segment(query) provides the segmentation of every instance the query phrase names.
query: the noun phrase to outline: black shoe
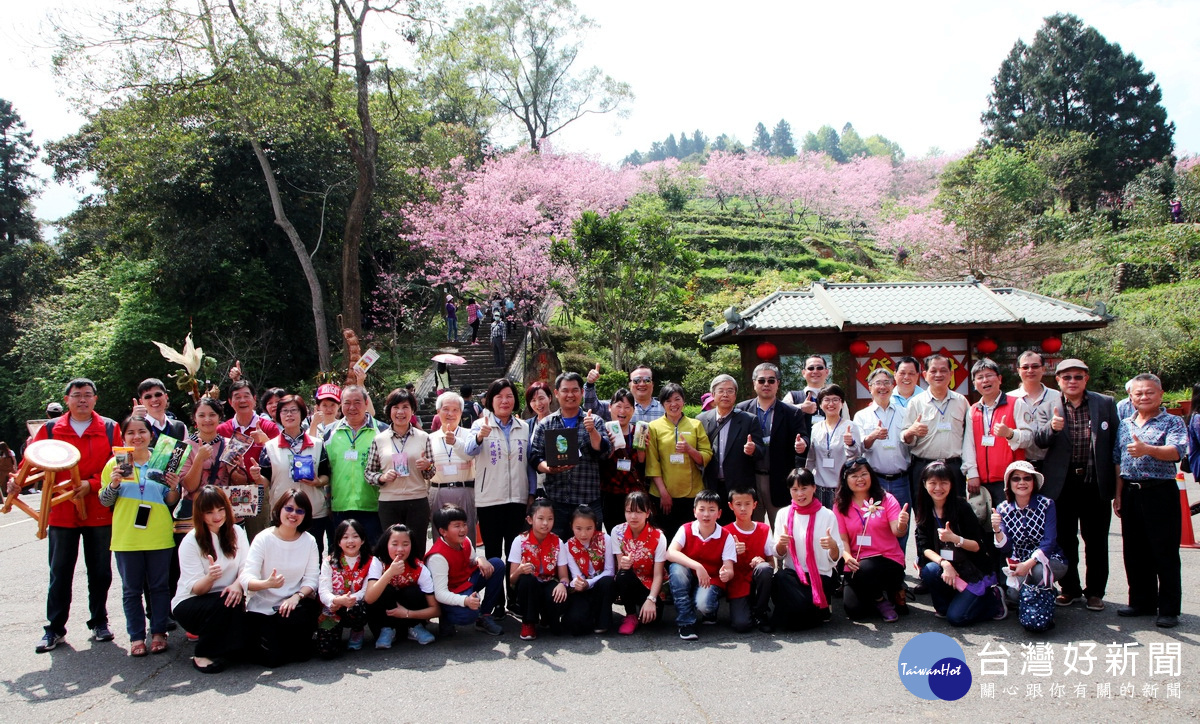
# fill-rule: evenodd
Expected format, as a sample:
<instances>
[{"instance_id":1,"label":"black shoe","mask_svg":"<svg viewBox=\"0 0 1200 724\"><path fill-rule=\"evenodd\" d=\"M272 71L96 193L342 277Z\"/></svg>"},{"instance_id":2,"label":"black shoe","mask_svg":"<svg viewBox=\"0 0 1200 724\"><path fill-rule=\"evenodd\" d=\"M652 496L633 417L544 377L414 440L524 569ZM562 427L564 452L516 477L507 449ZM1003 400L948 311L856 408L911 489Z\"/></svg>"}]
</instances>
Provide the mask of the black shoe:
<instances>
[{"instance_id":1,"label":"black shoe","mask_svg":"<svg viewBox=\"0 0 1200 724\"><path fill-rule=\"evenodd\" d=\"M1136 617L1153 615L1155 612L1150 610L1146 610L1130 606L1123 606L1117 609L1117 615L1121 617Z\"/></svg>"},{"instance_id":2,"label":"black shoe","mask_svg":"<svg viewBox=\"0 0 1200 724\"><path fill-rule=\"evenodd\" d=\"M1156 620L1156 626L1162 628L1175 628L1179 623L1177 615L1159 615Z\"/></svg>"}]
</instances>

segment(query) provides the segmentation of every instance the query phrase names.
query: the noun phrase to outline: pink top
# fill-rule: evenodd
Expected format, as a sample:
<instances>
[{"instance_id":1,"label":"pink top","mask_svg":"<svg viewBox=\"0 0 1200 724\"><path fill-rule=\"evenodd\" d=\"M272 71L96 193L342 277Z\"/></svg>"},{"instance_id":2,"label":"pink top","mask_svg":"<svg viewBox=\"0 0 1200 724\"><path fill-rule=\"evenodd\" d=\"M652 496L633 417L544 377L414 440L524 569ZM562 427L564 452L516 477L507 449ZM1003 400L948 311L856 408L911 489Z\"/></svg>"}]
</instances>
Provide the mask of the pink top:
<instances>
[{"instance_id":1,"label":"pink top","mask_svg":"<svg viewBox=\"0 0 1200 724\"><path fill-rule=\"evenodd\" d=\"M852 503L845 516L840 511L835 503L834 510L841 530L849 540L850 553L859 560L875 556L883 556L904 566L904 553L900 547L898 538L892 533L891 523L897 520L902 509L896 499L890 493L884 492L884 502L875 513L869 516L861 504L856 505ZM864 534L870 538L869 543L859 541Z\"/></svg>"}]
</instances>

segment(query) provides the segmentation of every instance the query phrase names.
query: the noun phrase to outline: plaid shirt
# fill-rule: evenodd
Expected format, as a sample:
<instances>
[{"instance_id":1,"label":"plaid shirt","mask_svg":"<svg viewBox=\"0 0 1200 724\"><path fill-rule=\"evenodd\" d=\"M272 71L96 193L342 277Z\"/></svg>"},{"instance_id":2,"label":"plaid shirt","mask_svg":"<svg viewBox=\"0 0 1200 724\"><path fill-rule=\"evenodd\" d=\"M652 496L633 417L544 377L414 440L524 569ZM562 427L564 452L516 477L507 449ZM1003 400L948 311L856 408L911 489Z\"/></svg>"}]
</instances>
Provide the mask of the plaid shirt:
<instances>
[{"instance_id":1,"label":"plaid shirt","mask_svg":"<svg viewBox=\"0 0 1200 724\"><path fill-rule=\"evenodd\" d=\"M1074 406L1064 398L1063 403L1066 419L1066 426L1071 444L1070 468L1086 467L1085 480L1089 482L1094 481L1094 466L1095 462L1091 453L1091 437L1090 412L1087 403L1088 399L1085 392L1079 405Z\"/></svg>"},{"instance_id":2,"label":"plaid shirt","mask_svg":"<svg viewBox=\"0 0 1200 724\"><path fill-rule=\"evenodd\" d=\"M569 504L591 504L601 497L600 463L609 456L610 446L607 435L600 431L601 446L599 450L593 449L587 436L581 432L579 450L580 462L565 473L546 474L544 486L549 497L554 501ZM547 430L566 428L561 411L556 411L535 425L530 446L530 465L536 469L545 459L545 436ZM579 428L583 426L583 412L579 416Z\"/></svg>"},{"instance_id":3,"label":"plaid shirt","mask_svg":"<svg viewBox=\"0 0 1200 724\"><path fill-rule=\"evenodd\" d=\"M1165 479L1174 480L1176 472L1176 462L1159 460L1147 455L1135 458L1128 453L1126 446L1132 443L1134 433L1144 443L1154 446L1173 445L1181 456L1186 454L1187 438L1186 426L1179 417L1160 411L1158 415L1139 427L1136 422L1136 414L1121 420L1113 461L1119 464L1121 477L1128 481L1140 481Z\"/></svg>"}]
</instances>

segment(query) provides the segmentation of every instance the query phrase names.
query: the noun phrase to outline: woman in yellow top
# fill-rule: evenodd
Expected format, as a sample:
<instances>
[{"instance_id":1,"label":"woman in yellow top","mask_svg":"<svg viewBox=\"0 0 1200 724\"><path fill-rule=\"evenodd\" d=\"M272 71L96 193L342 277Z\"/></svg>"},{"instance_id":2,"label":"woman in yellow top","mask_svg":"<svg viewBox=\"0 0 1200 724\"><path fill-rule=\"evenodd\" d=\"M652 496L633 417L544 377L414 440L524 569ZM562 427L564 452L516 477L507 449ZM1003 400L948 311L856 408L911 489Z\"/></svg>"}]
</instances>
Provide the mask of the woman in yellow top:
<instances>
[{"instance_id":1,"label":"woman in yellow top","mask_svg":"<svg viewBox=\"0 0 1200 724\"><path fill-rule=\"evenodd\" d=\"M646 477L651 480L650 493L659 499L659 527L670 540L679 527L693 519L693 498L703 487L702 471L713 455L710 442L701 423L697 420L683 415L685 397L683 388L674 382L662 386L658 399L665 409L665 415L649 424L646 446Z\"/></svg>"}]
</instances>

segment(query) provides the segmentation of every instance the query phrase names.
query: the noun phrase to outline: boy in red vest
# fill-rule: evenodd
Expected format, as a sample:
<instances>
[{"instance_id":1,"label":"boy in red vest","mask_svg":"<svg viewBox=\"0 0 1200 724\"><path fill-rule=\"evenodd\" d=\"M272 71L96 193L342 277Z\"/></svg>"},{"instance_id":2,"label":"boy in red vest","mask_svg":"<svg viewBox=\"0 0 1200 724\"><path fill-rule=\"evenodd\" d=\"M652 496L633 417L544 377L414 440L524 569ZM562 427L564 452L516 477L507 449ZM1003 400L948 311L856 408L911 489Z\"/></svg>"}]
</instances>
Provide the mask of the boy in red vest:
<instances>
[{"instance_id":1,"label":"boy in red vest","mask_svg":"<svg viewBox=\"0 0 1200 724\"><path fill-rule=\"evenodd\" d=\"M473 544L468 534L466 513L459 506L448 504L432 514L432 523L440 536L426 555L425 562L433 580L435 598L440 605L439 636L446 637L455 634L455 625L475 624L475 629L498 637L504 631L492 615L499 602L504 582L504 567L500 558L473 557Z\"/></svg>"},{"instance_id":2,"label":"boy in red vest","mask_svg":"<svg viewBox=\"0 0 1200 724\"><path fill-rule=\"evenodd\" d=\"M703 490L694 498L694 513L696 520L679 528L667 551L670 586L676 609L676 622L680 639L687 641L698 640L695 626L698 616L710 623L715 622L715 616L725 584L732 579L737 556L735 538L717 524L721 506L721 497L715 491Z\"/></svg>"},{"instance_id":3,"label":"boy in red vest","mask_svg":"<svg viewBox=\"0 0 1200 724\"><path fill-rule=\"evenodd\" d=\"M774 570L774 541L768 524L751 520L758 503L755 488L731 489L728 496L729 506L735 517L735 521L723 527L734 539L737 558L734 564L734 573L726 588L732 626L738 633L747 633L755 626L764 633L772 633L774 629L769 622L769 606Z\"/></svg>"}]
</instances>

